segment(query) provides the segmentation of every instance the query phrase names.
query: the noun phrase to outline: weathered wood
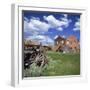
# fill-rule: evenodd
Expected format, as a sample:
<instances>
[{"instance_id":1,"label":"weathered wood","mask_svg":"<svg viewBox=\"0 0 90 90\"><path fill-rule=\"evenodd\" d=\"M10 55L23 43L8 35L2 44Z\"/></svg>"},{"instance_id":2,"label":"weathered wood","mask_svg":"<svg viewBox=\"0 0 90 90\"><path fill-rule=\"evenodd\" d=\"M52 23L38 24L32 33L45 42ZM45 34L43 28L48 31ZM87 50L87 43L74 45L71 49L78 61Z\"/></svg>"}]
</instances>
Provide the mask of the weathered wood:
<instances>
[{"instance_id":1,"label":"weathered wood","mask_svg":"<svg viewBox=\"0 0 90 90\"><path fill-rule=\"evenodd\" d=\"M25 50L24 51L24 69L30 68L30 65L34 63L36 63L37 66L42 67L49 61L47 60L44 48L40 45L40 46L36 48L37 47L32 47L32 48L28 50L29 49Z\"/></svg>"}]
</instances>

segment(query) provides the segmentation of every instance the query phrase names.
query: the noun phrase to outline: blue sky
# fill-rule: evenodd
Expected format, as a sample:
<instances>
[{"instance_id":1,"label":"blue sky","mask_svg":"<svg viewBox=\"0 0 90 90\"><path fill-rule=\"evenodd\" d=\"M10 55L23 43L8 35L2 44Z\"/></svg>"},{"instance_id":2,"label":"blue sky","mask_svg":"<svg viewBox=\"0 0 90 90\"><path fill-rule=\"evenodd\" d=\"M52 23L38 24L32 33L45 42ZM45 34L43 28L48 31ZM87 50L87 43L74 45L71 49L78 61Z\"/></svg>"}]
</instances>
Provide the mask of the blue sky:
<instances>
[{"instance_id":1,"label":"blue sky","mask_svg":"<svg viewBox=\"0 0 90 90\"><path fill-rule=\"evenodd\" d=\"M26 39L35 40L41 42L45 45L46 44L52 44L54 43L54 39L58 36L60 35L61 36L65 38L70 37L68 36L74 35L79 41L80 37L80 14L64 13L56 12L58 13L52 12L48 12L32 11L23 11L24 31L24 38Z\"/></svg>"}]
</instances>

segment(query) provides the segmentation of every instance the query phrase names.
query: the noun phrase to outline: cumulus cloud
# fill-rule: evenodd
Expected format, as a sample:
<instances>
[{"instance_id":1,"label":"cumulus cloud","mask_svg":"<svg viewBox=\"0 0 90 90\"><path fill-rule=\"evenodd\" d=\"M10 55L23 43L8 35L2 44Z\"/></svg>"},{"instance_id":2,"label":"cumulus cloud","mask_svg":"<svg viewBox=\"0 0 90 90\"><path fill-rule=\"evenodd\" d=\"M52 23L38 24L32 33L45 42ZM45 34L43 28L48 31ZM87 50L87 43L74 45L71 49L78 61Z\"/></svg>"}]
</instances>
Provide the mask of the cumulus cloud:
<instances>
[{"instance_id":1,"label":"cumulus cloud","mask_svg":"<svg viewBox=\"0 0 90 90\"><path fill-rule=\"evenodd\" d=\"M68 16L68 14L63 14L63 15L66 19Z\"/></svg>"},{"instance_id":2,"label":"cumulus cloud","mask_svg":"<svg viewBox=\"0 0 90 90\"><path fill-rule=\"evenodd\" d=\"M44 20L42 22L39 17L32 17L29 19L25 17L24 18L24 32L30 33L30 35L25 39L30 40L34 40L40 42L42 42L43 45L53 44L52 45L54 44L54 40L48 36L45 35L46 31L47 33L49 29L52 28L55 30L62 31L64 30L64 28L68 27L71 21L72 20L68 19L68 14L62 14L63 17L60 17L60 19L58 19L52 15L44 16L43 17Z\"/></svg>"},{"instance_id":3,"label":"cumulus cloud","mask_svg":"<svg viewBox=\"0 0 90 90\"><path fill-rule=\"evenodd\" d=\"M44 45L49 45L47 44L53 45L54 43L53 38L52 40L49 36L41 35L36 35L34 36L30 36L25 39L28 40L38 41L38 42L43 44Z\"/></svg>"},{"instance_id":4,"label":"cumulus cloud","mask_svg":"<svg viewBox=\"0 0 90 90\"><path fill-rule=\"evenodd\" d=\"M29 25L31 28L30 24L31 24L36 28L42 32L48 31L49 27L50 28L49 24L48 24L45 22L35 19L31 19Z\"/></svg>"},{"instance_id":5,"label":"cumulus cloud","mask_svg":"<svg viewBox=\"0 0 90 90\"><path fill-rule=\"evenodd\" d=\"M72 21L70 19L68 19L68 15L67 14L63 14L63 17L60 18L60 20L55 18L53 15L49 15L49 16L44 16L44 20L46 20L50 24L51 28L57 28L57 30L62 31L63 30L63 27L68 27L70 22ZM62 27L62 26L64 26Z\"/></svg>"},{"instance_id":6,"label":"cumulus cloud","mask_svg":"<svg viewBox=\"0 0 90 90\"><path fill-rule=\"evenodd\" d=\"M50 16L44 16L44 20L48 21L48 23L52 26L50 27L55 27L55 28L59 26L60 26L60 24L59 20L58 20L52 15L48 15Z\"/></svg>"},{"instance_id":7,"label":"cumulus cloud","mask_svg":"<svg viewBox=\"0 0 90 90\"><path fill-rule=\"evenodd\" d=\"M72 21L68 19L68 15L67 14L63 14L63 17L60 18L60 20L56 19L53 15L45 16L43 16L43 17L45 21L41 21L40 18L36 17L29 18L31 19L29 21L25 16L24 19L24 30L25 32L29 31L33 34L37 34L35 35L46 32L51 28L55 28L55 30L62 31L64 30L62 29L68 27L70 22ZM48 22L45 22L46 21Z\"/></svg>"},{"instance_id":8,"label":"cumulus cloud","mask_svg":"<svg viewBox=\"0 0 90 90\"><path fill-rule=\"evenodd\" d=\"M30 28L28 26L28 22L24 20L24 32L25 32Z\"/></svg>"},{"instance_id":9,"label":"cumulus cloud","mask_svg":"<svg viewBox=\"0 0 90 90\"><path fill-rule=\"evenodd\" d=\"M66 36L64 35L61 37L66 38Z\"/></svg>"},{"instance_id":10,"label":"cumulus cloud","mask_svg":"<svg viewBox=\"0 0 90 90\"><path fill-rule=\"evenodd\" d=\"M68 14L62 14L63 17L59 18L61 19L56 19L53 15L43 16L43 19L45 20L41 21L39 17L32 17L29 19L28 20L25 16L24 19L24 32L29 32L33 35L44 34L42 33L49 32L47 31L51 28L54 28L54 30L63 31L64 29L64 28L68 27L71 21L72 20L68 19Z\"/></svg>"},{"instance_id":11,"label":"cumulus cloud","mask_svg":"<svg viewBox=\"0 0 90 90\"><path fill-rule=\"evenodd\" d=\"M59 31L63 31L63 28L62 27L58 27L57 30Z\"/></svg>"},{"instance_id":12,"label":"cumulus cloud","mask_svg":"<svg viewBox=\"0 0 90 90\"><path fill-rule=\"evenodd\" d=\"M26 17L24 20L24 32L32 32L30 33L36 35L42 33L47 32L50 27L49 24L45 23L46 22L41 21L38 19L34 17L32 18L31 19L27 21Z\"/></svg>"},{"instance_id":13,"label":"cumulus cloud","mask_svg":"<svg viewBox=\"0 0 90 90\"><path fill-rule=\"evenodd\" d=\"M80 19L76 19L78 20L76 21L74 26L73 31L79 31L80 29Z\"/></svg>"}]
</instances>

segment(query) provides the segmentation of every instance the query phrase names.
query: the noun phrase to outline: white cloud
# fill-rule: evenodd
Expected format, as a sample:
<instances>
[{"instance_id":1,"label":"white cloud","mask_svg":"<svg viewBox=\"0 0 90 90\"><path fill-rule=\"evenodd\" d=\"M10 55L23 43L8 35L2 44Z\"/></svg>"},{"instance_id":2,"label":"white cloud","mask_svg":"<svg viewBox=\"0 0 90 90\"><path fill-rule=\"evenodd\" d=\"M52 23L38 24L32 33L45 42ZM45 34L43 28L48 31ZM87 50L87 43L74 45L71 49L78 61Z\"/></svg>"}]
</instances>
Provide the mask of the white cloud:
<instances>
[{"instance_id":1,"label":"white cloud","mask_svg":"<svg viewBox=\"0 0 90 90\"><path fill-rule=\"evenodd\" d=\"M41 21L40 18L36 17L34 17L30 18L30 20L25 17L24 20L24 32L29 32L33 35L35 35L47 32L50 28L55 28L55 30L62 31L64 30L64 28L68 27L68 26L70 22L69 18L68 20L68 15L66 14L61 14L64 16L60 18L60 20L55 18L53 15L45 16L43 16L43 17L45 21ZM46 21L48 22L45 22Z\"/></svg>"},{"instance_id":2,"label":"white cloud","mask_svg":"<svg viewBox=\"0 0 90 90\"><path fill-rule=\"evenodd\" d=\"M24 20L24 32L33 34L37 35L38 34L38 30L40 30L32 25L34 24L28 22Z\"/></svg>"},{"instance_id":3,"label":"white cloud","mask_svg":"<svg viewBox=\"0 0 90 90\"><path fill-rule=\"evenodd\" d=\"M47 32L50 27L49 24L48 24L45 22L43 22L38 19L34 17L32 18L31 18L29 22L28 22L26 18L24 20L24 31L27 32L25 31L29 31L33 34L36 35L42 33Z\"/></svg>"},{"instance_id":4,"label":"white cloud","mask_svg":"<svg viewBox=\"0 0 90 90\"><path fill-rule=\"evenodd\" d=\"M34 36L30 36L25 39L29 40L41 40L45 39L45 37L41 35L32 35Z\"/></svg>"},{"instance_id":5,"label":"white cloud","mask_svg":"<svg viewBox=\"0 0 90 90\"><path fill-rule=\"evenodd\" d=\"M46 31L47 33L50 28L54 28L55 30L62 31L64 30L64 28L68 27L69 23L70 25L71 20L69 18L68 20L68 15L67 14L63 14L63 17L59 18L61 19L56 19L53 15L45 16L43 17L45 21L41 21L40 18L38 18L34 17L30 18L30 20L26 18L24 18L24 32L25 32L29 33L28 32L32 35L26 38L28 40L34 40L40 42L42 42L43 45L53 44L52 45L54 44L54 40L48 36L42 35L42 33L43 35Z\"/></svg>"},{"instance_id":6,"label":"white cloud","mask_svg":"<svg viewBox=\"0 0 90 90\"><path fill-rule=\"evenodd\" d=\"M79 31L80 29L80 19L76 19L78 20L76 21L74 26L73 31Z\"/></svg>"},{"instance_id":7,"label":"white cloud","mask_svg":"<svg viewBox=\"0 0 90 90\"><path fill-rule=\"evenodd\" d=\"M63 31L63 28L62 27L58 27L57 30L59 31Z\"/></svg>"},{"instance_id":8,"label":"white cloud","mask_svg":"<svg viewBox=\"0 0 90 90\"><path fill-rule=\"evenodd\" d=\"M63 14L63 17L61 18L60 19L62 23L63 26L68 27L71 22L72 22L71 19L68 19L68 14Z\"/></svg>"},{"instance_id":9,"label":"white cloud","mask_svg":"<svg viewBox=\"0 0 90 90\"><path fill-rule=\"evenodd\" d=\"M25 32L30 28L28 26L28 22L24 20L24 32Z\"/></svg>"},{"instance_id":10,"label":"white cloud","mask_svg":"<svg viewBox=\"0 0 90 90\"><path fill-rule=\"evenodd\" d=\"M53 45L54 44L54 40L49 37L50 36L40 35L33 35L35 36L30 36L25 39L28 40L38 41L38 42L43 44L44 45L48 45L49 44Z\"/></svg>"},{"instance_id":11,"label":"white cloud","mask_svg":"<svg viewBox=\"0 0 90 90\"><path fill-rule=\"evenodd\" d=\"M66 38L66 36L64 35L61 37Z\"/></svg>"},{"instance_id":12,"label":"white cloud","mask_svg":"<svg viewBox=\"0 0 90 90\"><path fill-rule=\"evenodd\" d=\"M39 17L33 17L32 15L31 19L37 20L41 20L40 19Z\"/></svg>"},{"instance_id":13,"label":"white cloud","mask_svg":"<svg viewBox=\"0 0 90 90\"><path fill-rule=\"evenodd\" d=\"M40 31L44 32L42 31L48 31L49 27L50 27L49 24L48 24L45 22L43 22L39 20L35 19L31 19L29 24L32 24L36 29L37 27Z\"/></svg>"},{"instance_id":14,"label":"white cloud","mask_svg":"<svg viewBox=\"0 0 90 90\"><path fill-rule=\"evenodd\" d=\"M48 21L48 23L52 26L50 27L55 27L55 28L59 26L60 26L60 24L59 20L58 20L52 15L48 15L50 16L44 16L44 20Z\"/></svg>"},{"instance_id":15,"label":"white cloud","mask_svg":"<svg viewBox=\"0 0 90 90\"><path fill-rule=\"evenodd\" d=\"M50 24L51 28L60 28L56 30L62 30L63 30L63 27L61 26L68 27L70 25L68 24L72 21L69 19L68 20L68 15L67 14L63 14L63 17L59 19L61 20L55 18L53 15L45 16L44 15L44 20L45 20ZM61 29L61 28L62 28L62 29Z\"/></svg>"},{"instance_id":16,"label":"white cloud","mask_svg":"<svg viewBox=\"0 0 90 90\"><path fill-rule=\"evenodd\" d=\"M68 16L68 14L63 14L63 15L66 19Z\"/></svg>"}]
</instances>

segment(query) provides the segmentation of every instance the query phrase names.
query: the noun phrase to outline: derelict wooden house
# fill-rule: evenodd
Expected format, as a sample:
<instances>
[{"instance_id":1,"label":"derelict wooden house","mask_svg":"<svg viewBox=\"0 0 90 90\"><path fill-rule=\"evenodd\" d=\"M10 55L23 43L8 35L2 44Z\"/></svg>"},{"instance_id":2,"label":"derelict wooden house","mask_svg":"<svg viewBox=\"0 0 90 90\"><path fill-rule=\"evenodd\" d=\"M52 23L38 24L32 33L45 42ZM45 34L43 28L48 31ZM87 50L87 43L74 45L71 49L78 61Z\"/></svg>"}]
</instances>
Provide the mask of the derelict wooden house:
<instances>
[{"instance_id":1,"label":"derelict wooden house","mask_svg":"<svg viewBox=\"0 0 90 90\"><path fill-rule=\"evenodd\" d=\"M40 46L40 45L41 44L36 41L29 40L25 40L24 43L24 48L25 50L30 49L33 47L36 48Z\"/></svg>"},{"instance_id":2,"label":"derelict wooden house","mask_svg":"<svg viewBox=\"0 0 90 90\"><path fill-rule=\"evenodd\" d=\"M33 48L37 49L38 48L42 47L45 51L51 51L52 49L52 47L51 46L47 46L43 45L40 43L36 41L29 40L25 40L24 43L24 48L25 50L29 50Z\"/></svg>"},{"instance_id":3,"label":"derelict wooden house","mask_svg":"<svg viewBox=\"0 0 90 90\"><path fill-rule=\"evenodd\" d=\"M80 50L80 46L79 42L75 36L71 36L67 38L66 41L66 46L68 46L70 48L71 52L79 52Z\"/></svg>"},{"instance_id":4,"label":"derelict wooden house","mask_svg":"<svg viewBox=\"0 0 90 90\"><path fill-rule=\"evenodd\" d=\"M54 51L58 51L63 52L62 48L65 46L65 38L64 38L60 36L56 37L58 38L55 38L54 42L55 40L55 44Z\"/></svg>"},{"instance_id":5,"label":"derelict wooden house","mask_svg":"<svg viewBox=\"0 0 90 90\"><path fill-rule=\"evenodd\" d=\"M80 46L79 42L75 36L70 36L66 39L62 37L58 36L55 40L55 44L54 51L57 51L67 53L72 52L72 53L76 52L80 52Z\"/></svg>"},{"instance_id":6,"label":"derelict wooden house","mask_svg":"<svg viewBox=\"0 0 90 90\"><path fill-rule=\"evenodd\" d=\"M62 45L66 44L65 43L65 39L63 37L59 36L55 39L55 45L61 44Z\"/></svg>"}]
</instances>

